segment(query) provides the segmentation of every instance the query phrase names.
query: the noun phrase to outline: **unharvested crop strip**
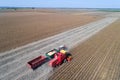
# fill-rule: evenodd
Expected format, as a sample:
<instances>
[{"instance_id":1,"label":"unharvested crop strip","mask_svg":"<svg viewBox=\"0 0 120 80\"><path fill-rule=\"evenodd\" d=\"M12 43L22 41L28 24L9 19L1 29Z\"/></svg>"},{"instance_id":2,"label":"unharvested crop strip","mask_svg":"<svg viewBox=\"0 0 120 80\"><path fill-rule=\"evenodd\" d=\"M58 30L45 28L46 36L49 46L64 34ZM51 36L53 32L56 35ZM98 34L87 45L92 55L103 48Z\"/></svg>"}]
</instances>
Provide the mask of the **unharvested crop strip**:
<instances>
[{"instance_id":1,"label":"unharvested crop strip","mask_svg":"<svg viewBox=\"0 0 120 80\"><path fill-rule=\"evenodd\" d=\"M75 39L74 40L71 40L73 36L74 37L74 36L77 36L78 33L80 34L80 32L78 32L75 34L72 35L73 35L62 40L63 37L61 38L60 41L57 41L54 44L51 44L49 46L43 48L43 51L40 50L38 50L40 47L39 47L40 45L31 45L23 48L20 48L18 49L18 52L15 52L17 53L16 55L20 54L20 56L16 56L17 58L16 59L14 58L15 56L13 56L14 49L13 52L11 51L11 54L12 56L6 55L7 53L5 55L2 55L2 57L5 57L3 58L3 62L5 59L8 59L9 57L13 57L13 60L11 59L12 61L10 61L11 63L9 63L10 65L7 66L10 67L11 64L12 64L12 62L15 62L15 61L17 62L17 61L21 59L22 60L22 59L25 59L25 62L23 63L20 61L23 66L27 60L26 60L26 57L28 57L28 60L34 58L35 56L38 56L39 54L38 52L43 52L49 49L54 47L57 47L60 43L65 42L65 40L68 41L69 40L70 42L66 42L66 44L68 44L70 48L70 46L75 44L72 44L70 45L70 42L75 42L75 40L79 40L80 39L81 40L81 39L83 37L84 39L82 39L82 40L87 39L89 37L95 34L98 31L105 27L105 25L107 25L105 22L101 22L101 27L99 28L97 27L97 28L95 28L97 25L100 25L100 23L99 23L100 21L96 22L92 24L91 25L90 27L92 27L90 28L91 30L87 31L87 33L81 37L79 37L77 38L77 37L75 37ZM48 67L46 67L46 65L43 65L44 66L43 68L42 67L37 69L37 71L31 73L31 72L28 72L27 75L25 74L25 75L23 75L24 77L22 77L18 79L22 79L23 80L23 79L30 79L33 80L33 79L38 79L39 77L38 75L40 75L40 72L38 72L45 68L44 67L48 68ZM117 20L115 18L105 18L105 19L103 19L104 21L108 22L108 24L114 21L114 20ZM31 51L33 49L26 51L27 50L27 47L28 47L28 49L32 48L32 47L35 47L34 49L35 49L34 51ZM92 32L92 30L95 32L90 35L90 36L87 36L88 34ZM35 53L34 57L32 57L32 53ZM31 55L30 54L29 55L26 55L26 53L28 54L31 51ZM15 74L14 75L16 74L16 71L14 72ZM95 28L95 29L91 29L91 28ZM87 36L87 38L83 36ZM21 52L20 50L24 50ZM21 67L20 69L24 69ZM11 72L9 72L9 74L12 75L10 74ZM93 24L95 24L95 25L93 26ZM1 69L2 69L2 66L1 66ZM36 49L37 51L35 51ZM22 54L23 52L24 54ZM9 62L8 60L7 62ZM5 65L3 65L5 67ZM7 75L5 77L7 77ZM109 20L109 21L106 20ZM47 47L50 47L50 48ZM12 72L12 69L11 69ZM3 74L3 73L0 73ZM87 30L88 28L86 30ZM55 38L53 37L53 38ZM19 52L20 51L20 53ZM13 70L15 70L13 69ZM10 71L8 70L8 71ZM101 20L102 21L102 20ZM96 23L96 24L95 23ZM97 24L98 23L98 24ZM102 26L103 26L103 27ZM46 39L47 40L47 39ZM69 39L70 39L70 40ZM9 52L8 52L9 53ZM36 53L35 52L36 52ZM15 53L14 53L15 54ZM21 55L22 54L22 55ZM25 55L24 55L25 54ZM5 56L6 55L6 56ZM26 56L25 55L26 55ZM25 56L25 57L24 57ZM18 59L19 58L19 59ZM17 59L18 59L18 60ZM23 60L24 61L24 60ZM7 65L7 64L6 65ZM41 74L42 75L42 74Z\"/></svg>"}]
</instances>

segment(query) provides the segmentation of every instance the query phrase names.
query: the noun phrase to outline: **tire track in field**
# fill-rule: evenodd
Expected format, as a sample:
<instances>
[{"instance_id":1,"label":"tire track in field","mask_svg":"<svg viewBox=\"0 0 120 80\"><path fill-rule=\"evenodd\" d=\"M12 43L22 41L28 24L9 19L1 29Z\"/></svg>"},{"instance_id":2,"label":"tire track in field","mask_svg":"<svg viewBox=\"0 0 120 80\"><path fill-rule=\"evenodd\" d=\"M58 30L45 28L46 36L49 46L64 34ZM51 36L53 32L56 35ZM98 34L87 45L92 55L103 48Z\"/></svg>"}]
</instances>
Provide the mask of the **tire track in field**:
<instances>
[{"instance_id":1,"label":"tire track in field","mask_svg":"<svg viewBox=\"0 0 120 80\"><path fill-rule=\"evenodd\" d=\"M25 57L22 57L22 59L21 58L20 59L17 59L17 61L14 61L14 62L8 63L8 65L6 64L7 66L3 66L0 69L2 68L2 70L0 70L0 71L8 74L8 72L13 71L14 68L15 68L21 64L21 65L28 62L27 61L31 60L31 58L25 56ZM97 30L93 28L93 29L90 30L88 31L89 34L89 31L92 32ZM9 68L7 72L6 68L9 66ZM32 54L28 56L32 56L33 57ZM86 35L83 35L83 36L86 36ZM73 35L74 36L77 34ZM39 55L38 53L37 55ZM11 67L9 65L11 65ZM14 67L13 65L15 65ZM21 61L19 62L19 61ZM11 70L9 71L9 70ZM3 73L2 74L3 75ZM87 33L87 32L86 32ZM88 35L88 34L87 34ZM34 52L35 53L35 52ZM37 56L36 56L37 57ZM12 64L13 63L13 64ZM19 67L18 67L19 68Z\"/></svg>"},{"instance_id":2,"label":"tire track in field","mask_svg":"<svg viewBox=\"0 0 120 80\"><path fill-rule=\"evenodd\" d=\"M21 78L23 79L24 78L25 80L26 76L27 76L34 75L33 73L29 74L30 75L26 74L27 75L20 78L19 80L21 80ZM92 30L91 32L93 32ZM32 78L30 79L32 80ZM96 30L95 29L95 31L96 31ZM37 75L35 75L35 76L36 76Z\"/></svg>"},{"instance_id":3,"label":"tire track in field","mask_svg":"<svg viewBox=\"0 0 120 80\"><path fill-rule=\"evenodd\" d=\"M12 54L10 50L10 53L7 53L6 51L5 55L0 55L0 66L1 66L9 62L14 61L14 60L19 58L20 57L25 56L23 55L28 55L25 53L31 53L31 52L42 48L48 44L50 44L54 42L56 42L62 39L66 38L66 36L71 36L71 35L79 32L83 33L84 31L82 30L87 29L88 30L93 28L95 26L91 27L87 27L89 26L85 27L84 26L82 27L78 29L78 28L71 30L67 32L66 31L64 35L63 33L54 37L54 40L53 37L50 37L50 39L48 38L44 40L40 41L37 42L39 43L35 42L36 43L38 44L35 44L33 42L33 46L32 44L27 45L27 47L24 48L23 46L23 48L19 50L19 48L17 51L13 51ZM29 46L30 45L30 48Z\"/></svg>"},{"instance_id":4,"label":"tire track in field","mask_svg":"<svg viewBox=\"0 0 120 80\"><path fill-rule=\"evenodd\" d=\"M82 55L81 56L82 51L88 55L88 54L92 52L91 50L95 50L96 52L96 49L92 48L94 49L89 49L89 52L87 54L86 51L87 50L85 50L83 45L77 47L79 47L74 50L75 56L78 49L79 54L78 52L77 56L78 54L78 58L76 55L74 59L76 59L79 61L74 61L74 64L71 60L70 64L66 65L61 67L59 71L59 69L55 71L55 73L48 79L51 80L119 80L120 78L120 67L119 69L120 64L119 59L120 61L120 43L119 39L120 41L119 32L119 26L112 26L119 22L116 22L116 23L111 26L113 27L109 26L111 27L105 30L107 31L103 31L102 36L101 33L92 39L94 41L98 41L98 43L102 41L100 40L108 40L103 47L95 57L97 58L89 62L88 64L91 64L84 67L80 72L81 67L77 65L81 64L81 60L83 60L84 59ZM89 43L89 40L86 42L84 43L87 44L87 43L88 42L88 45L86 45L86 47L88 49L87 47L89 46L90 47L94 45L91 41ZM75 79L74 76L75 76L77 72L79 72L78 76ZM100 47L97 43L98 47L99 49ZM76 67L77 67L75 71L74 68ZM104 39L97 38L100 37ZM103 44L105 43L101 43L101 45ZM82 49L82 50L81 52L81 47ZM107 52L108 56L106 54ZM73 78L70 77L73 76ZM107 46L106 44L107 42ZM104 53L103 51L104 49ZM82 66L84 66L83 64ZM90 43L90 46L89 45Z\"/></svg>"},{"instance_id":5,"label":"tire track in field","mask_svg":"<svg viewBox=\"0 0 120 80\"><path fill-rule=\"evenodd\" d=\"M6 52L0 55L1 59L0 64L1 62L0 69L0 79L5 80L9 79L10 80L17 80L15 79L24 80L31 80L38 79L43 76L49 73L52 69L47 66L47 63L38 68L36 71L30 71L30 69L26 69L27 67L25 66L26 62L41 54L41 53L45 53L47 51L48 51L53 48L65 43L68 47L69 48L71 48L76 44L85 40L96 33L116 20L118 19L116 18L106 18L99 21L97 21L93 23L89 24L79 28L74 29L64 33L59 34L56 36L51 37L43 40L41 40L32 44L30 44L26 46L18 48L17 49ZM42 52L40 53L38 52ZM18 70L17 68L18 66ZM24 73L23 71L24 69ZM64 37L61 37L62 36ZM21 72L23 73L20 73Z\"/></svg>"},{"instance_id":6,"label":"tire track in field","mask_svg":"<svg viewBox=\"0 0 120 80\"><path fill-rule=\"evenodd\" d=\"M110 53L110 58L106 59L106 60L103 65L102 67L96 76L94 80L102 79L107 80L112 80L110 79L114 80L118 80L116 79L115 79L118 74L118 70L119 70L118 66L119 64L119 60L120 56L118 56L119 54L117 48L119 48L120 49L119 47L120 43L118 45L118 42L117 44L115 40L115 46L114 46L112 51ZM108 66L108 67L107 68L107 66ZM91 79L90 78L90 80L91 80Z\"/></svg>"},{"instance_id":7,"label":"tire track in field","mask_svg":"<svg viewBox=\"0 0 120 80\"><path fill-rule=\"evenodd\" d=\"M54 36L17 48L16 49L9 51L0 54L0 60L2 60L4 58L5 59L6 57L13 56L13 55L20 54L21 51L21 54L23 54L23 52L22 51L31 51L34 50L35 48L37 48L38 44L41 44L41 45L39 45L40 46L42 45L42 47L47 44L54 42L57 40L64 38L65 37L73 34L72 34L82 30L82 29L86 28L86 29L91 27L89 27L90 25L93 25L94 24L95 27L95 24L98 25L100 21L98 21L83 26L81 28L78 27L78 28L76 28ZM32 50L29 50L29 49L32 49ZM55 39L53 40L53 38ZM86 26L84 27L84 26ZM47 43L45 44L45 43ZM15 52L13 53L13 52ZM89 26L88 25L89 25ZM92 27L91 28L92 28ZM52 39L52 40L51 40ZM33 47L34 46L34 47ZM36 47L35 46L36 46ZM19 53L18 53L19 52Z\"/></svg>"},{"instance_id":8,"label":"tire track in field","mask_svg":"<svg viewBox=\"0 0 120 80\"><path fill-rule=\"evenodd\" d=\"M109 49L109 51L107 50L106 54L105 53L101 55L103 56L102 57L100 60L101 60L98 67L97 67L95 72L93 76L92 75L92 79L89 80L95 80L95 78L100 69L104 63L106 59L106 58L110 56L109 54L110 54L112 48L114 47L115 43L114 42L109 46L111 47L106 48ZM104 57L104 55L104 54L105 55Z\"/></svg>"},{"instance_id":9,"label":"tire track in field","mask_svg":"<svg viewBox=\"0 0 120 80\"><path fill-rule=\"evenodd\" d=\"M92 54L91 58L87 58L87 61L83 63L85 64L80 65L81 67L81 69L80 67L78 71L80 71L75 73L76 75L71 76L71 79L75 80L73 79L80 79L78 78L85 80L83 79L87 77L85 77L87 74L86 70L87 71L89 72L90 68L91 67L87 67L91 65L91 64L95 65L93 64L98 61L101 57L103 53L102 54L98 54L99 52L103 47L103 46L108 45L107 41L105 41L103 45L102 43L101 46L97 49L99 50L97 50ZM83 72L86 72L84 75ZM106 50L105 48L104 50ZM97 54L98 56L96 56ZM99 56L99 58L97 57ZM88 51L88 53L89 53L89 52ZM78 77L78 75L79 75L79 76Z\"/></svg>"}]
</instances>

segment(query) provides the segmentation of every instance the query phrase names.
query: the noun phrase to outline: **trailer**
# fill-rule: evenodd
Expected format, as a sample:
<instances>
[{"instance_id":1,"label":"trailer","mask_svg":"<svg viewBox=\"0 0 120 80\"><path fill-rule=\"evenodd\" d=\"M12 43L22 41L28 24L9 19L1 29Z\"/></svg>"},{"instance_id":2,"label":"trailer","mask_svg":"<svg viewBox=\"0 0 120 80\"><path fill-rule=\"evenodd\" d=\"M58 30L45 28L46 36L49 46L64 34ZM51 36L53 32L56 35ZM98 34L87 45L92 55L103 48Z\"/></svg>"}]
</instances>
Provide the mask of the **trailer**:
<instances>
[{"instance_id":1,"label":"trailer","mask_svg":"<svg viewBox=\"0 0 120 80\"><path fill-rule=\"evenodd\" d=\"M28 62L27 64L29 68L35 69L39 66L43 64L46 60L46 57L42 56L40 56Z\"/></svg>"}]
</instances>

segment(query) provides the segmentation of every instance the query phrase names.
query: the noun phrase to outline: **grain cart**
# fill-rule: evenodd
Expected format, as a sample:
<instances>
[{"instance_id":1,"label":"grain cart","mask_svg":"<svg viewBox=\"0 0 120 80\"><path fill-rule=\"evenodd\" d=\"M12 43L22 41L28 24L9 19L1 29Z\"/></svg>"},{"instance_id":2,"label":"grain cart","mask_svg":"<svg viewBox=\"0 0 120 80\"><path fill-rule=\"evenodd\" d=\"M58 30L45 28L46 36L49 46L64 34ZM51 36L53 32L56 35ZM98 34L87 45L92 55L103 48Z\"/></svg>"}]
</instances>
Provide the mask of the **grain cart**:
<instances>
[{"instance_id":1,"label":"grain cart","mask_svg":"<svg viewBox=\"0 0 120 80\"><path fill-rule=\"evenodd\" d=\"M47 59L43 56L40 56L28 62L27 64L29 68L35 69L39 66L43 64Z\"/></svg>"}]
</instances>

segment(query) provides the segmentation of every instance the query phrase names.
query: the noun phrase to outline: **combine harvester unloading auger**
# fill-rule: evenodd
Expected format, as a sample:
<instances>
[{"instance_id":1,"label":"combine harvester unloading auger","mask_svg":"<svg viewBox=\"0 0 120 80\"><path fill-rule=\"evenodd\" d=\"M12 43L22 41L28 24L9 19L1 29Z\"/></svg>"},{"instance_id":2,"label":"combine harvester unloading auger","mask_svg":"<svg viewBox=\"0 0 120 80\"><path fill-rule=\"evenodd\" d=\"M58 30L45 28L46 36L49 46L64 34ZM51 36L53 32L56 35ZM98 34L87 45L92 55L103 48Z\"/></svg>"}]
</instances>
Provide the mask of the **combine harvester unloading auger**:
<instances>
[{"instance_id":1,"label":"combine harvester unloading auger","mask_svg":"<svg viewBox=\"0 0 120 80\"><path fill-rule=\"evenodd\" d=\"M46 62L50 61L49 62L49 66L52 67L56 67L60 65L65 62L70 62L72 60L72 56L68 51L66 46L60 46L59 49L54 49L46 53L46 58L45 56L41 56L41 55L38 57L32 60L27 63L28 67L32 68L33 70L40 66Z\"/></svg>"}]
</instances>

